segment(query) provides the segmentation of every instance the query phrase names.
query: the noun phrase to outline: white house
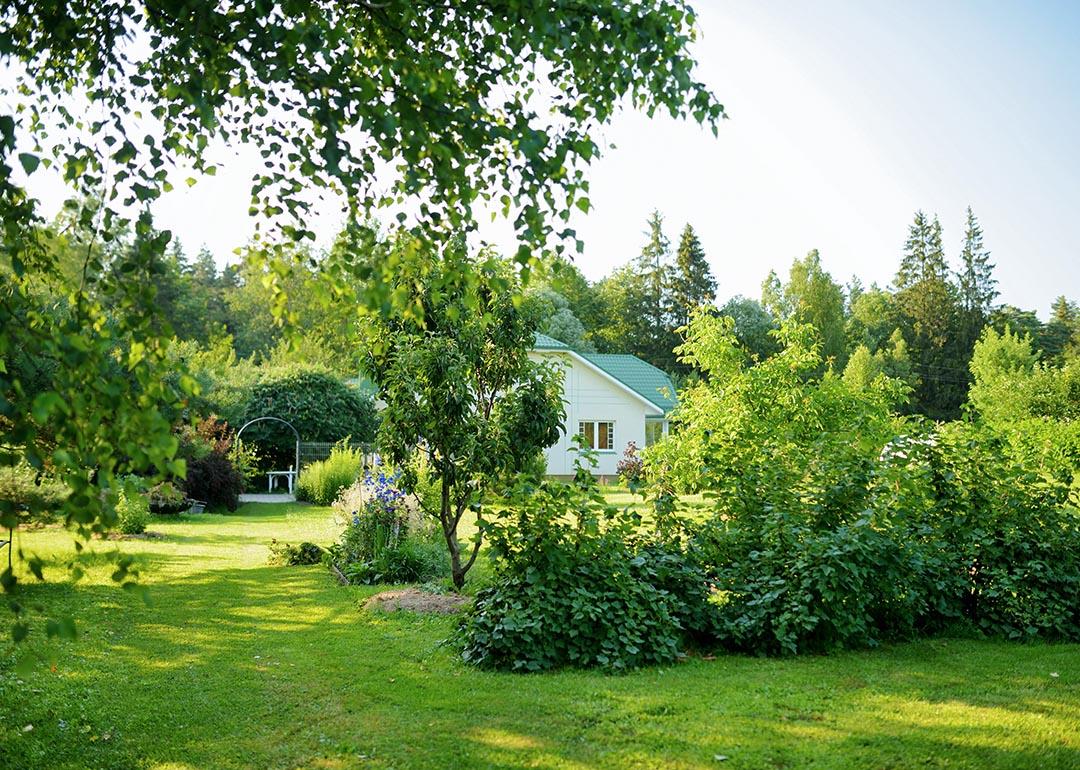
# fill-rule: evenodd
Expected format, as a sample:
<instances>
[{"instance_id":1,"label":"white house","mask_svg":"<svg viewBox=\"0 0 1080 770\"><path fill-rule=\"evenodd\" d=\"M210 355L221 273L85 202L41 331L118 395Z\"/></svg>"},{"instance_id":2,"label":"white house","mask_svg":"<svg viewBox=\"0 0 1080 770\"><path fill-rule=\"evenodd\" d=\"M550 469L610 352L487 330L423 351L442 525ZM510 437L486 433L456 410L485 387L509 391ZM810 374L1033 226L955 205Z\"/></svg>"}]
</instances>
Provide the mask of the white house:
<instances>
[{"instance_id":1,"label":"white house","mask_svg":"<svg viewBox=\"0 0 1080 770\"><path fill-rule=\"evenodd\" d=\"M575 454L572 440L575 435L583 435L588 445L597 451L598 464L595 473L606 476L615 476L617 464L629 441L641 448L651 444L667 432L669 414L676 404L673 384L665 372L632 355L576 352L559 340L537 333L535 346L529 355L534 360L558 363L564 369L563 392L566 420L559 441L545 450L549 475L563 476L574 474Z\"/></svg>"}]
</instances>

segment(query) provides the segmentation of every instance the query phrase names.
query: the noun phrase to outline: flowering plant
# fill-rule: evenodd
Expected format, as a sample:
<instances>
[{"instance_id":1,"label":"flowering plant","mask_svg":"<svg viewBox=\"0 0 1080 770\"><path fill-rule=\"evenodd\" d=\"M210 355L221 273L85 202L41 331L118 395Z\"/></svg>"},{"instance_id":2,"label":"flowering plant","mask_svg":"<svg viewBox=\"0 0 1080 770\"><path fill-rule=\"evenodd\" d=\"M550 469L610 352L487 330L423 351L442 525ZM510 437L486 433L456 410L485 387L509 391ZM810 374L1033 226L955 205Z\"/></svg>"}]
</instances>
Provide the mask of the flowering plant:
<instances>
[{"instance_id":1,"label":"flowering plant","mask_svg":"<svg viewBox=\"0 0 1080 770\"><path fill-rule=\"evenodd\" d=\"M629 441L622 457L618 463L616 469L619 476L633 490L644 481L644 465L635 442Z\"/></svg>"}]
</instances>

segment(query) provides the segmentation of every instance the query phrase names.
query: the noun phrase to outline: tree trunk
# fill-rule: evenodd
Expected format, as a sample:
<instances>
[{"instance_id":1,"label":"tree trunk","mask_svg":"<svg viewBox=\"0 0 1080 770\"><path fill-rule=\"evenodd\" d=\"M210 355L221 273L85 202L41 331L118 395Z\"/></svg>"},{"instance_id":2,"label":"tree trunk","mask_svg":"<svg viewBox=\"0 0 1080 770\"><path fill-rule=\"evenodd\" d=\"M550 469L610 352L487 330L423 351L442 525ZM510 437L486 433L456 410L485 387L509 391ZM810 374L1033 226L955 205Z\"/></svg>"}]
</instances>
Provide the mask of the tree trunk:
<instances>
[{"instance_id":1,"label":"tree trunk","mask_svg":"<svg viewBox=\"0 0 1080 770\"><path fill-rule=\"evenodd\" d=\"M450 491L450 483L445 474L441 480L441 498L440 519L444 536L451 558L452 581L456 589L461 589L464 584L465 570L462 570L460 548L456 537L457 522L451 510Z\"/></svg>"}]
</instances>

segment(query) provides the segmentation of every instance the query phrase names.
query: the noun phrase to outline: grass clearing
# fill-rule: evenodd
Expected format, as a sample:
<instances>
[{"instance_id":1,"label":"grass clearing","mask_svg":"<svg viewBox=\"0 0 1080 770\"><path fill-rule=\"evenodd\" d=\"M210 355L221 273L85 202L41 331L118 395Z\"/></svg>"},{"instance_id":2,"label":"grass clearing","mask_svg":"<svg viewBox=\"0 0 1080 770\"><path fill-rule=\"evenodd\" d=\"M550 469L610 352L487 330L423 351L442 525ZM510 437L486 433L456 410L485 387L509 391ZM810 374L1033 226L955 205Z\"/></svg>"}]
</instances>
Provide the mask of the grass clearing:
<instances>
[{"instance_id":1,"label":"grass clearing","mask_svg":"<svg viewBox=\"0 0 1080 770\"><path fill-rule=\"evenodd\" d=\"M436 768L447 767L548 768L634 767L713 768L1080 768L1080 645L1024 645L973 640L941 639L822 657L772 660L723 655L621 676L572 671L526 676L481 672L463 664L447 641L455 627L454 617L365 612L361 606L378 588L338 586L322 567L266 567L269 539L331 543L340 529L329 509L294 505L250 505L229 516L206 515L150 524L163 538L92 543L98 554L116 547L136 556L154 605L112 586L99 556L82 582L37 585L27 593L76 615L82 635L73 643L35 641L31 649L56 662L19 681L11 646L0 652L0 768ZM19 545L46 558L56 580L72 551L70 534L51 528L20 534Z\"/></svg>"}]
</instances>

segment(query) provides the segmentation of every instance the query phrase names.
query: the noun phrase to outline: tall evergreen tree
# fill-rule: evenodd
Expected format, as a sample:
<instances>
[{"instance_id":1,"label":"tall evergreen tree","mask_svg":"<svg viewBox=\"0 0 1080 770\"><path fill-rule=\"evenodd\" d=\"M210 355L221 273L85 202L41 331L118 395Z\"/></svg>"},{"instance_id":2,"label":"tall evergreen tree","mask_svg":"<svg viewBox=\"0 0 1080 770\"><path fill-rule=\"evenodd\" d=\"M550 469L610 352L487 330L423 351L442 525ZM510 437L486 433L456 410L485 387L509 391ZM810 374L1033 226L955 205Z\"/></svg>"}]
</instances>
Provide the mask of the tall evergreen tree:
<instances>
[{"instance_id":1,"label":"tall evergreen tree","mask_svg":"<svg viewBox=\"0 0 1080 770\"><path fill-rule=\"evenodd\" d=\"M996 287L997 283L992 274L995 265L989 261L990 253L984 248L983 231L969 206L966 212L966 226L963 247L961 253L961 268L957 276L960 306L966 312L986 320L994 301L999 294Z\"/></svg>"},{"instance_id":2,"label":"tall evergreen tree","mask_svg":"<svg viewBox=\"0 0 1080 770\"><path fill-rule=\"evenodd\" d=\"M1038 337L1039 346L1049 360L1059 363L1072 357L1080 346L1080 313L1075 303L1068 301L1065 295L1057 297L1051 307L1050 319L1043 327Z\"/></svg>"},{"instance_id":3,"label":"tall evergreen tree","mask_svg":"<svg viewBox=\"0 0 1080 770\"><path fill-rule=\"evenodd\" d=\"M910 227L900 267L894 282L897 289L895 299L904 336L908 343L911 362L921 379L913 398L914 410L935 418L950 419L957 416L966 394L968 378L965 353L966 344L959 332L961 316L956 287L952 284L942 244L941 226L936 216L930 221L920 209Z\"/></svg>"},{"instance_id":4,"label":"tall evergreen tree","mask_svg":"<svg viewBox=\"0 0 1080 770\"><path fill-rule=\"evenodd\" d=\"M966 209L966 219L964 239L960 257L960 269L956 275L958 311L955 347L956 366L967 370L975 344L989 320L994 299L998 296L996 281L993 277L994 264L990 262L990 252L985 249L982 229L970 206Z\"/></svg>"},{"instance_id":5,"label":"tall evergreen tree","mask_svg":"<svg viewBox=\"0 0 1080 770\"><path fill-rule=\"evenodd\" d=\"M668 287L669 291L669 310L672 324L677 328L687 325L692 310L702 305L711 303L715 300L717 283L712 273L699 239L691 224L687 223L681 235L674 262L669 271Z\"/></svg>"},{"instance_id":6,"label":"tall evergreen tree","mask_svg":"<svg viewBox=\"0 0 1080 770\"><path fill-rule=\"evenodd\" d=\"M904 254L894 284L898 290L903 290L922 280L932 279L947 281L949 272L943 246L941 226L936 214L931 221L920 209L915 215L913 223L909 227L909 234L904 246Z\"/></svg>"},{"instance_id":7,"label":"tall evergreen tree","mask_svg":"<svg viewBox=\"0 0 1080 770\"><path fill-rule=\"evenodd\" d=\"M638 272L645 280L648 306L647 311L655 336L659 336L659 330L664 327L664 295L665 283L664 279L670 254L670 242L663 231L663 218L659 210L654 210L647 223L648 229L646 233L647 241L638 259Z\"/></svg>"}]
</instances>

